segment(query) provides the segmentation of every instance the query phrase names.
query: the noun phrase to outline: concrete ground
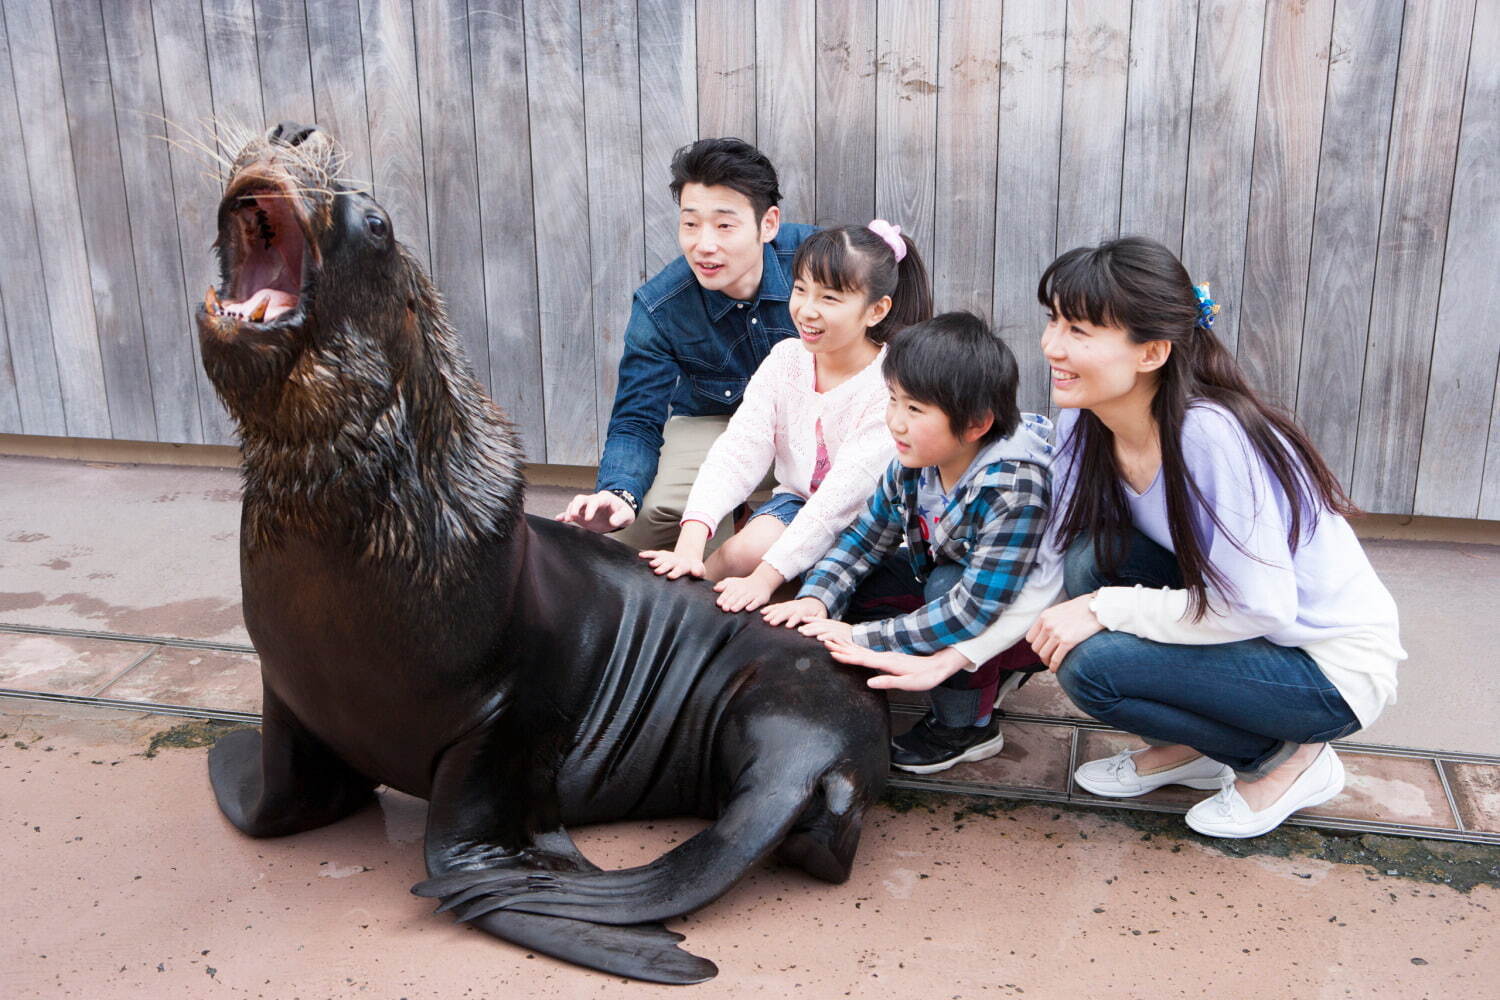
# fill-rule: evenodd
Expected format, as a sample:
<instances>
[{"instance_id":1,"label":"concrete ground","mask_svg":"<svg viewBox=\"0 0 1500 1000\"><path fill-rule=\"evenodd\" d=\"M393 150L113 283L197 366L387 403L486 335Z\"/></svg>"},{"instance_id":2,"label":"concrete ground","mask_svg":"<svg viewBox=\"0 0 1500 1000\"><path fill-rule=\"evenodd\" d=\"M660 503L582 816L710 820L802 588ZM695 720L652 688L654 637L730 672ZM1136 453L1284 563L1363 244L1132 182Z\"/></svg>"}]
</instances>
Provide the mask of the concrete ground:
<instances>
[{"instance_id":1,"label":"concrete ground","mask_svg":"<svg viewBox=\"0 0 1500 1000\"><path fill-rule=\"evenodd\" d=\"M666 994L670 988L631 983L565 965L461 928L406 891L421 875L422 802L387 791L379 805L327 829L269 842L243 838L220 817L205 781L205 726L127 707L134 701L256 711L254 656L231 650L129 642L129 636L244 645L237 580L238 477L232 471L0 458L0 627L0 718L0 868L7 872L0 918L0 997L553 997ZM721 901L670 925L722 971L692 995L844 997L1422 997L1499 996L1500 847L1324 833L1299 827L1237 846L1206 841L1170 816L897 792L871 816L851 882L831 887L774 864L753 871ZM1499 741L1493 723L1500 685L1489 668L1500 637L1500 546L1460 541L1376 540L1367 547L1402 608L1407 649L1400 703L1358 740L1407 748L1407 755L1345 753L1368 768L1345 798L1411 824L1450 790L1469 829L1500 831ZM1066 754L1038 763L1069 717L1047 679L1023 688L1005 754L964 777L976 787L1004 787L1046 770L1067 789ZM606 868L643 863L693 833L701 823L614 824L581 832L581 847ZM528 506L555 511L570 490L533 489ZM1072 752L1116 739L1110 732L1078 730ZM1407 772L1434 754L1447 752L1425 784Z\"/></svg>"}]
</instances>

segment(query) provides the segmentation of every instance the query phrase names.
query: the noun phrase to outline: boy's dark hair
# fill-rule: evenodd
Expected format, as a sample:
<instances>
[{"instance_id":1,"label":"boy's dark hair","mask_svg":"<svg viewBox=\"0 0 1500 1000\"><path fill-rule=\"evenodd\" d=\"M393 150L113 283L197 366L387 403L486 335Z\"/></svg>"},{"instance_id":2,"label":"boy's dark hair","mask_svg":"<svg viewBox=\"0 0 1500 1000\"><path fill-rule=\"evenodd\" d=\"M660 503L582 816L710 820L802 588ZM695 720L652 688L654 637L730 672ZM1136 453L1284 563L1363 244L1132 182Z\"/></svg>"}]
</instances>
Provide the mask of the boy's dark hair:
<instances>
[{"instance_id":1,"label":"boy's dark hair","mask_svg":"<svg viewBox=\"0 0 1500 1000\"><path fill-rule=\"evenodd\" d=\"M1021 420L1016 398L1019 376L1017 360L1010 349L979 316L966 312L947 312L898 332L888 343L882 371L886 381L899 386L905 394L944 413L955 436L992 414L994 423L979 441L982 446L1014 433Z\"/></svg>"},{"instance_id":2,"label":"boy's dark hair","mask_svg":"<svg viewBox=\"0 0 1500 1000\"><path fill-rule=\"evenodd\" d=\"M751 203L757 223L764 218L766 212L781 200L776 170L768 158L753 145L734 137L701 139L677 150L672 159L670 190L675 201L680 201L682 188L690 182L710 186L724 186L743 194Z\"/></svg>"}]
</instances>

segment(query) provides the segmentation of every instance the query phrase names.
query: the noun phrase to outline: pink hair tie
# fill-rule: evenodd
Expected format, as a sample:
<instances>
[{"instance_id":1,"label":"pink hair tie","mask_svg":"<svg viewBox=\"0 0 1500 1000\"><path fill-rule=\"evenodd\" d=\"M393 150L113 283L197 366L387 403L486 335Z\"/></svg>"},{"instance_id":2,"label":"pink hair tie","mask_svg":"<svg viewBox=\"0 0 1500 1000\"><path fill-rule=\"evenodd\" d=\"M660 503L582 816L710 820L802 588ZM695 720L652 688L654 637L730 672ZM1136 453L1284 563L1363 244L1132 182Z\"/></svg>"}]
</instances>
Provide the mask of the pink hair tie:
<instances>
[{"instance_id":1,"label":"pink hair tie","mask_svg":"<svg viewBox=\"0 0 1500 1000\"><path fill-rule=\"evenodd\" d=\"M878 236L890 247L897 263L901 262L907 254L906 242L901 238L901 228L882 219L875 219L866 227Z\"/></svg>"}]
</instances>

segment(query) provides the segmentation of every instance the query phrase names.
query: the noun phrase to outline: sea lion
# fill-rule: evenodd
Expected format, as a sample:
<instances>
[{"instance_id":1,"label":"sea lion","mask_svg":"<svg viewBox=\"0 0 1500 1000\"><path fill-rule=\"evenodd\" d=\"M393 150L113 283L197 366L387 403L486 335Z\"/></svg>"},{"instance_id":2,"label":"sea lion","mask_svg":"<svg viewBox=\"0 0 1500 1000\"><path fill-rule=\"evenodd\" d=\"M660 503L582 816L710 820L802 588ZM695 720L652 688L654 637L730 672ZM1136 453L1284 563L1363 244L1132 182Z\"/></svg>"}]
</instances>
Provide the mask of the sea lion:
<instances>
[{"instance_id":1,"label":"sea lion","mask_svg":"<svg viewBox=\"0 0 1500 1000\"><path fill-rule=\"evenodd\" d=\"M240 557L244 618L263 665L263 728L227 734L209 752L210 779L222 812L249 836L281 836L329 824L368 804L378 783L429 799L425 880L413 889L495 936L582 965L651 981L688 984L712 977L715 966L676 947L681 937L656 923L710 903L771 851L823 880L847 879L867 806L881 794L887 770L888 719L881 698L813 641L750 616L720 613L706 583L661 580L620 544L574 527L524 516L520 449L511 425L476 383L428 277L395 237L389 215L364 191L337 178L340 155L332 137L319 128L283 122L239 152L217 214L221 282L196 313L205 369L238 426L245 463ZM649 865L603 872L579 854L564 824L675 815L712 818L707 828Z\"/></svg>"}]
</instances>

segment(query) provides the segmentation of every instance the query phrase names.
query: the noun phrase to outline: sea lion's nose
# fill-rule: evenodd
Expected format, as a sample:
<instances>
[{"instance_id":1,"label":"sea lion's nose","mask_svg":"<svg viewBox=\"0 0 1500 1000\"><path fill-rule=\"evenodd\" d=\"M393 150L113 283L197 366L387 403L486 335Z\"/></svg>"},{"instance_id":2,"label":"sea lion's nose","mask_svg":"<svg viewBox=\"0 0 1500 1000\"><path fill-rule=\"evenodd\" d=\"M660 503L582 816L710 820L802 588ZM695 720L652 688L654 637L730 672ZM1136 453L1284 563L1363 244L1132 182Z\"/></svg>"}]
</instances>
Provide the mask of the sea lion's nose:
<instances>
[{"instance_id":1,"label":"sea lion's nose","mask_svg":"<svg viewBox=\"0 0 1500 1000\"><path fill-rule=\"evenodd\" d=\"M317 131L317 125L306 125L294 122L284 121L275 126L271 132L269 138L271 142L283 144L290 146L297 146L307 139L313 132Z\"/></svg>"}]
</instances>

